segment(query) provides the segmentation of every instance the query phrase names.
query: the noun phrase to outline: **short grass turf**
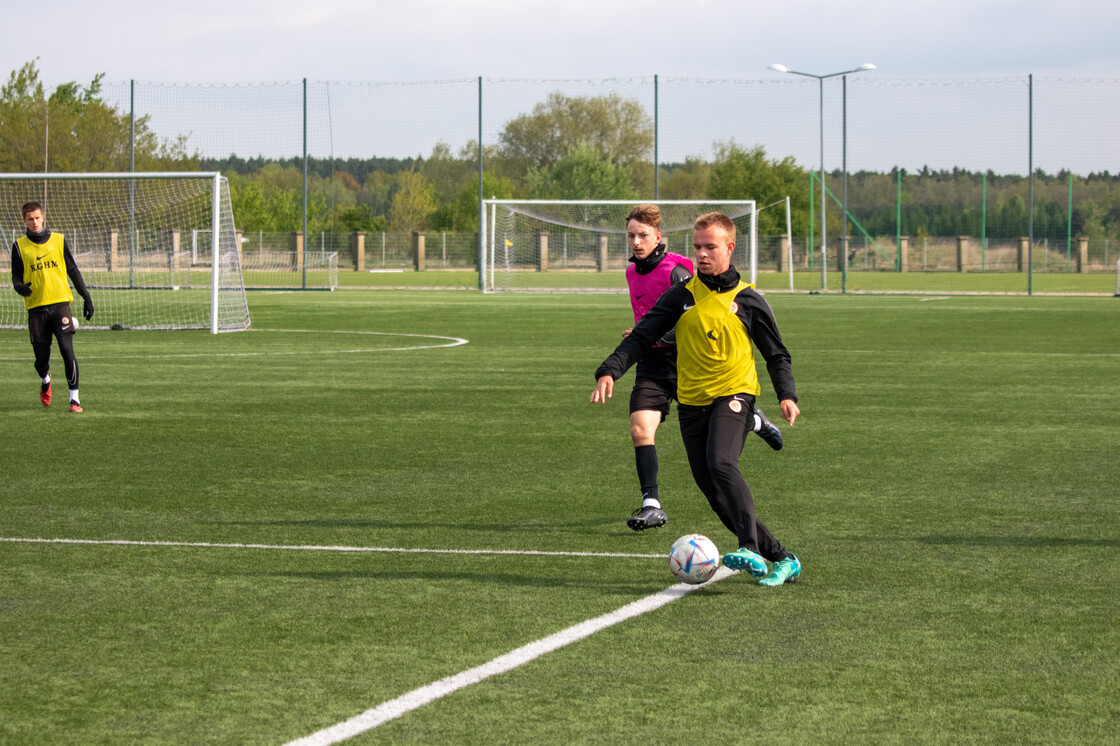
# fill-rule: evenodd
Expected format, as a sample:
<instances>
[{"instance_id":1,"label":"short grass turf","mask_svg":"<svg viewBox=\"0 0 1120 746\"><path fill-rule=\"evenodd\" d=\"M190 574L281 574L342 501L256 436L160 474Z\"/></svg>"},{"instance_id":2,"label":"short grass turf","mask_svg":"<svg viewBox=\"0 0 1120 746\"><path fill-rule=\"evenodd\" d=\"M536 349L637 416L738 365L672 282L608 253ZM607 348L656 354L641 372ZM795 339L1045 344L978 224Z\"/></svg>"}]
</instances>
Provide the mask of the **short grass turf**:
<instances>
[{"instance_id":1,"label":"short grass turf","mask_svg":"<svg viewBox=\"0 0 1120 746\"><path fill-rule=\"evenodd\" d=\"M729 550L732 542L690 480L673 413L658 434L667 528L633 534L623 521L638 502L625 414L631 373L606 407L588 404L593 372L630 322L624 296L483 296L475 292L348 291L332 293L249 293L253 331L213 336L200 332L78 332L84 415L67 413L61 363L55 352L55 405L41 407L25 331L0 331L0 410L9 425L2 453L0 538L651 554L627 558L498 554L350 553L289 549L0 542L0 741L7 743L279 743L315 732L410 691L671 586L664 554L677 535L701 531ZM354 743L622 743L1081 742L1113 742L1120 717L1120 552L1120 301L1112 299L775 295L769 297L793 357L803 415L777 454L752 437L741 460L763 519L805 563L803 582L767 590L738 575L400 717L354 739ZM764 382L763 406L777 415L772 393Z\"/></svg>"}]
</instances>

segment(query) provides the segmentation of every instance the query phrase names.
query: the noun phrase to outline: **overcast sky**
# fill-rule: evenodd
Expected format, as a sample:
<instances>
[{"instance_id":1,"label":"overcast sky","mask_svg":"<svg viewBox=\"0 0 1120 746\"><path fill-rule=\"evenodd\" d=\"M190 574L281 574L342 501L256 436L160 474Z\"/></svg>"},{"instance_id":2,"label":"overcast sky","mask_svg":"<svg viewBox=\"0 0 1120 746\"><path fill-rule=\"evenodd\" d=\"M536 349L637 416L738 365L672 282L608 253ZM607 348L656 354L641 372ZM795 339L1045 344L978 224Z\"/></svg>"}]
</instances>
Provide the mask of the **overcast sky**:
<instances>
[{"instance_id":1,"label":"overcast sky","mask_svg":"<svg viewBox=\"0 0 1120 746\"><path fill-rule=\"evenodd\" d=\"M872 74L893 78L1037 76L1120 78L1120 3L1109 0L885 0L750 2L743 0L647 0L641 3L612 0L488 0L237 0L154 3L149 0L44 0L19 11L7 8L0 64L6 74L34 58L47 88L68 81L88 82L98 72L109 82L240 83L310 80L339 81L426 81L467 78L609 78L653 75L726 79L768 79L782 76L765 68L774 61L802 71L825 74L872 62L880 69Z\"/></svg>"}]
</instances>

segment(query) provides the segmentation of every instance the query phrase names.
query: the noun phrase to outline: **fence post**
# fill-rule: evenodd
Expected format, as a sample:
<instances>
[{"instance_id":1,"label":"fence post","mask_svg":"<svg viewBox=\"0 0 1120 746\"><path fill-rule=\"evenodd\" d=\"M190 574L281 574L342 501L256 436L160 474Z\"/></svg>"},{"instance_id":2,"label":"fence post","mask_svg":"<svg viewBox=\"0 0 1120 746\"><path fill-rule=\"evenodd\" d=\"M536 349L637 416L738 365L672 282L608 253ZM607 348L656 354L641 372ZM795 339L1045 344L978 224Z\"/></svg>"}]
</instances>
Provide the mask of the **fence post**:
<instances>
[{"instance_id":1,"label":"fence post","mask_svg":"<svg viewBox=\"0 0 1120 746\"><path fill-rule=\"evenodd\" d=\"M790 237L785 234L779 235L779 249L777 259L777 271L782 272L784 267L784 263L789 250L789 245Z\"/></svg>"},{"instance_id":2,"label":"fence post","mask_svg":"<svg viewBox=\"0 0 1120 746\"><path fill-rule=\"evenodd\" d=\"M909 236L898 236L899 266L899 271L904 273L908 271L908 252Z\"/></svg>"},{"instance_id":3,"label":"fence post","mask_svg":"<svg viewBox=\"0 0 1120 746\"><path fill-rule=\"evenodd\" d=\"M542 231L539 235L539 271L544 272L548 271L549 265L549 234Z\"/></svg>"},{"instance_id":4,"label":"fence post","mask_svg":"<svg viewBox=\"0 0 1120 746\"><path fill-rule=\"evenodd\" d=\"M604 272L607 270L608 256L608 234L600 234L599 239L599 248L597 260L597 268L599 272Z\"/></svg>"},{"instance_id":5,"label":"fence post","mask_svg":"<svg viewBox=\"0 0 1120 746\"><path fill-rule=\"evenodd\" d=\"M1077 257L1077 273L1083 273L1086 271L1088 262L1088 237L1083 236L1078 238L1079 247Z\"/></svg>"},{"instance_id":6,"label":"fence post","mask_svg":"<svg viewBox=\"0 0 1120 746\"><path fill-rule=\"evenodd\" d=\"M355 271L364 272L366 267L365 260L365 239L366 233L363 231L357 231L352 234L351 243L352 243L353 257Z\"/></svg>"},{"instance_id":7,"label":"fence post","mask_svg":"<svg viewBox=\"0 0 1120 746\"><path fill-rule=\"evenodd\" d=\"M426 267L426 232L413 232L412 236L413 242L413 257L415 270L419 272L425 271Z\"/></svg>"},{"instance_id":8,"label":"fence post","mask_svg":"<svg viewBox=\"0 0 1120 746\"><path fill-rule=\"evenodd\" d=\"M1025 261L1029 253L1029 245L1030 241L1029 237L1020 237L1018 241L1017 259L1016 261L1017 271L1022 272L1024 268Z\"/></svg>"},{"instance_id":9,"label":"fence post","mask_svg":"<svg viewBox=\"0 0 1120 746\"><path fill-rule=\"evenodd\" d=\"M298 272L302 272L304 265L304 237L302 231L295 231L291 233L290 244L290 249L293 253L292 264L294 271Z\"/></svg>"},{"instance_id":10,"label":"fence post","mask_svg":"<svg viewBox=\"0 0 1120 746\"><path fill-rule=\"evenodd\" d=\"M117 264L119 245L119 231L115 229L110 229L108 233L106 251L107 255L106 259L108 267L108 271L112 272L117 269Z\"/></svg>"},{"instance_id":11,"label":"fence post","mask_svg":"<svg viewBox=\"0 0 1120 746\"><path fill-rule=\"evenodd\" d=\"M956 240L956 264L958 272L965 272L965 261L966 247L969 237L967 236L958 236Z\"/></svg>"}]
</instances>

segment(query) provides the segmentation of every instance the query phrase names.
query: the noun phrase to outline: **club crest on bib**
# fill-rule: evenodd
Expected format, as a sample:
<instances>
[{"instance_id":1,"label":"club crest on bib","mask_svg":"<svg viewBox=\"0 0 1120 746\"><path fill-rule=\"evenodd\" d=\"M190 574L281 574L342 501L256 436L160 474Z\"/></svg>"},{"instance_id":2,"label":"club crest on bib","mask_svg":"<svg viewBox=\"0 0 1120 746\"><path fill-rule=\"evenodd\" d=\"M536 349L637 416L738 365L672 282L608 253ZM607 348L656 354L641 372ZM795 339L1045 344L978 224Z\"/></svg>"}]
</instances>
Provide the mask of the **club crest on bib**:
<instances>
[{"instance_id":1,"label":"club crest on bib","mask_svg":"<svg viewBox=\"0 0 1120 746\"><path fill-rule=\"evenodd\" d=\"M730 310L732 314L737 314L737 313L739 309L738 305L736 301L732 301L730 305Z\"/></svg>"},{"instance_id":2,"label":"club crest on bib","mask_svg":"<svg viewBox=\"0 0 1120 746\"><path fill-rule=\"evenodd\" d=\"M729 408L734 412L739 414L742 410L742 402L736 399L732 399L729 403Z\"/></svg>"},{"instance_id":3,"label":"club crest on bib","mask_svg":"<svg viewBox=\"0 0 1120 746\"><path fill-rule=\"evenodd\" d=\"M61 323L63 327L69 326L71 320L67 317L62 317L61 319Z\"/></svg>"}]
</instances>

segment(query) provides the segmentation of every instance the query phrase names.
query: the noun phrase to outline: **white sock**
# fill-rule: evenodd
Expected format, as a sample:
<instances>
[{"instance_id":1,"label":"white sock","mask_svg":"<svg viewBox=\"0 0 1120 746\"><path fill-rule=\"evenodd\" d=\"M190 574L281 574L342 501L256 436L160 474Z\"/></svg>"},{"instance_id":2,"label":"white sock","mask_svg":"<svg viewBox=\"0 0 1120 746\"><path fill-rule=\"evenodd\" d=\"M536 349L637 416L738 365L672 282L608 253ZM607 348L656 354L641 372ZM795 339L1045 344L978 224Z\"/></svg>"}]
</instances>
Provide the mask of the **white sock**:
<instances>
[{"instance_id":1,"label":"white sock","mask_svg":"<svg viewBox=\"0 0 1120 746\"><path fill-rule=\"evenodd\" d=\"M762 421L759 415L757 413L753 415L754 419L754 425L753 432L760 432L762 427Z\"/></svg>"},{"instance_id":2,"label":"white sock","mask_svg":"<svg viewBox=\"0 0 1120 746\"><path fill-rule=\"evenodd\" d=\"M49 372L47 375L42 378L42 383L45 385L50 383L51 382L51 378Z\"/></svg>"},{"instance_id":3,"label":"white sock","mask_svg":"<svg viewBox=\"0 0 1120 746\"><path fill-rule=\"evenodd\" d=\"M642 507L653 507L659 509L662 507L658 499L655 498L645 497L643 499Z\"/></svg>"},{"instance_id":4,"label":"white sock","mask_svg":"<svg viewBox=\"0 0 1120 746\"><path fill-rule=\"evenodd\" d=\"M79 389L69 389L69 397L70 401L75 403L79 403Z\"/></svg>"}]
</instances>

